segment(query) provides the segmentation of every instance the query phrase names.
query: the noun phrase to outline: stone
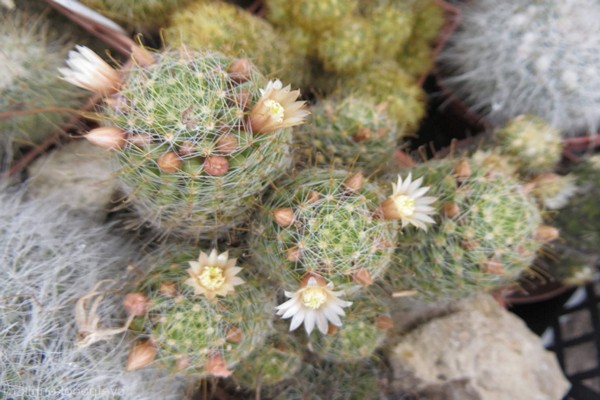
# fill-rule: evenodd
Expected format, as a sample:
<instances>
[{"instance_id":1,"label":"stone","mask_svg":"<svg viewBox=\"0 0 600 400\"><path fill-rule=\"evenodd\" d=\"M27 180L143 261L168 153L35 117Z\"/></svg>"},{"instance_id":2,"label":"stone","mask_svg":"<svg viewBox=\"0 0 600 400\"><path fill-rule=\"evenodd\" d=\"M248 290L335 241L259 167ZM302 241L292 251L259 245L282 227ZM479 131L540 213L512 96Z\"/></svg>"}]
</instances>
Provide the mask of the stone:
<instances>
[{"instance_id":1,"label":"stone","mask_svg":"<svg viewBox=\"0 0 600 400\"><path fill-rule=\"evenodd\" d=\"M117 182L115 174L116 165L109 151L93 145L84 140L77 140L66 144L44 155L33 162L28 169L28 196L46 198L50 201L60 202L73 211L79 213L84 213L99 221L103 221L106 217L111 204L112 197L117 187Z\"/></svg>"},{"instance_id":2,"label":"stone","mask_svg":"<svg viewBox=\"0 0 600 400\"><path fill-rule=\"evenodd\" d=\"M502 308L491 296L483 295L457 303L457 308L448 313L425 322L404 335L388 353L393 372L390 388L393 398L442 399L481 400L550 400L562 398L570 386L563 374L554 354L543 348L540 338L531 332L519 318Z\"/></svg>"}]
</instances>

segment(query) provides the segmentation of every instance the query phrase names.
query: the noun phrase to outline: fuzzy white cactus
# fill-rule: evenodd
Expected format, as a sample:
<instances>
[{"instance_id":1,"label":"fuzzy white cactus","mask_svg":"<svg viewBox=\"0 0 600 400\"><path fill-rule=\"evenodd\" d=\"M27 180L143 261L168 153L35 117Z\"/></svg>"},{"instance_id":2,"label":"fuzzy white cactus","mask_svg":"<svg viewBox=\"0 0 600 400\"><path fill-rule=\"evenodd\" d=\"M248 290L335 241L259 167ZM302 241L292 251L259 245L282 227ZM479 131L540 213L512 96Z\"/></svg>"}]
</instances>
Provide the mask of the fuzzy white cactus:
<instances>
[{"instance_id":1,"label":"fuzzy white cactus","mask_svg":"<svg viewBox=\"0 0 600 400\"><path fill-rule=\"evenodd\" d=\"M595 0L543 0L532 2L509 0L500 2L493 0L478 0L464 4L460 27L439 59L444 71L444 83L473 109L487 115L493 124L500 124L520 114L529 113L543 118L569 136L594 133L600 124L600 30L600 3Z\"/></svg>"}]
</instances>

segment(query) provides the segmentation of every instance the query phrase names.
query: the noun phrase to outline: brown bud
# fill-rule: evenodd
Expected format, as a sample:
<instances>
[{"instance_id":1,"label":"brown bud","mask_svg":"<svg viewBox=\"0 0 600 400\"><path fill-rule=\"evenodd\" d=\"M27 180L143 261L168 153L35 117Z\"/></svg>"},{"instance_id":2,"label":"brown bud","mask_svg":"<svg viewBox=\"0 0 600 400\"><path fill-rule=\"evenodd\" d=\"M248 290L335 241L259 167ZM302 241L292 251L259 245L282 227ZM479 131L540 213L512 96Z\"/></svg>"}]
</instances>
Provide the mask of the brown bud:
<instances>
[{"instance_id":1,"label":"brown bud","mask_svg":"<svg viewBox=\"0 0 600 400\"><path fill-rule=\"evenodd\" d=\"M351 192L356 193L360 191L363 185L364 181L364 177L362 173L361 172L357 172L348 177L344 182L345 187L351 191Z\"/></svg>"},{"instance_id":2,"label":"brown bud","mask_svg":"<svg viewBox=\"0 0 600 400\"><path fill-rule=\"evenodd\" d=\"M280 208L273 211L273 216L276 223L281 227L287 227L293 224L295 220L295 216L293 210L290 208Z\"/></svg>"},{"instance_id":3,"label":"brown bud","mask_svg":"<svg viewBox=\"0 0 600 400\"><path fill-rule=\"evenodd\" d=\"M182 355L177 357L177 361L176 362L175 367L177 371L181 371L187 369L190 365L190 359L187 355Z\"/></svg>"},{"instance_id":4,"label":"brown bud","mask_svg":"<svg viewBox=\"0 0 600 400\"><path fill-rule=\"evenodd\" d=\"M228 160L224 157L220 156L210 156L205 159L204 164L204 170L208 175L215 176L221 176L227 173L229 168L229 164Z\"/></svg>"},{"instance_id":5,"label":"brown bud","mask_svg":"<svg viewBox=\"0 0 600 400\"><path fill-rule=\"evenodd\" d=\"M126 368L126 371L133 371L144 367L150 364L155 360L157 353L155 346L149 341L145 341L134 346L129 355Z\"/></svg>"},{"instance_id":6,"label":"brown bud","mask_svg":"<svg viewBox=\"0 0 600 400\"><path fill-rule=\"evenodd\" d=\"M167 297L173 297L177 296L177 286L175 282L162 282L159 288L159 292L163 295Z\"/></svg>"},{"instance_id":7,"label":"brown bud","mask_svg":"<svg viewBox=\"0 0 600 400\"><path fill-rule=\"evenodd\" d=\"M330 323L328 325L327 335L330 336L332 336L336 334L337 333L339 329L337 326Z\"/></svg>"},{"instance_id":8,"label":"brown bud","mask_svg":"<svg viewBox=\"0 0 600 400\"><path fill-rule=\"evenodd\" d=\"M301 256L301 250L296 246L294 246L286 250L286 259L291 262L297 262L300 260Z\"/></svg>"},{"instance_id":9,"label":"brown bud","mask_svg":"<svg viewBox=\"0 0 600 400\"><path fill-rule=\"evenodd\" d=\"M177 172L181 167L182 161L176 152L167 152L160 156L157 162L160 170L165 173L169 173L169 174Z\"/></svg>"},{"instance_id":10,"label":"brown bud","mask_svg":"<svg viewBox=\"0 0 600 400\"><path fill-rule=\"evenodd\" d=\"M358 130L352 137L353 140L358 143L364 141L371 139L372 135L372 131L369 128L363 127L358 129Z\"/></svg>"},{"instance_id":11,"label":"brown bud","mask_svg":"<svg viewBox=\"0 0 600 400\"><path fill-rule=\"evenodd\" d=\"M540 241L543 242L549 242L558 238L559 236L559 230L554 227L547 225L540 225L537 229L535 235L535 239Z\"/></svg>"},{"instance_id":12,"label":"brown bud","mask_svg":"<svg viewBox=\"0 0 600 400\"><path fill-rule=\"evenodd\" d=\"M252 65L249 60L244 58L234 60L227 71L231 79L236 82L239 83L245 82L249 80L252 74Z\"/></svg>"},{"instance_id":13,"label":"brown bud","mask_svg":"<svg viewBox=\"0 0 600 400\"><path fill-rule=\"evenodd\" d=\"M368 286L372 284L373 282L372 278L368 270L364 268L360 268L352 274L352 279L356 282L364 286Z\"/></svg>"},{"instance_id":14,"label":"brown bud","mask_svg":"<svg viewBox=\"0 0 600 400\"><path fill-rule=\"evenodd\" d=\"M178 154L182 155L182 156L194 154L197 151L193 142L189 141L184 141L181 145L178 151Z\"/></svg>"},{"instance_id":15,"label":"brown bud","mask_svg":"<svg viewBox=\"0 0 600 400\"><path fill-rule=\"evenodd\" d=\"M387 220L400 220L401 216L397 209L394 201L392 197L389 197L380 204L377 214Z\"/></svg>"},{"instance_id":16,"label":"brown bud","mask_svg":"<svg viewBox=\"0 0 600 400\"><path fill-rule=\"evenodd\" d=\"M413 167L417 164L409 154L405 152L397 149L394 155L395 161L401 166L407 168L411 168Z\"/></svg>"},{"instance_id":17,"label":"brown bud","mask_svg":"<svg viewBox=\"0 0 600 400\"><path fill-rule=\"evenodd\" d=\"M122 148L127 144L127 133L124 131L116 127L99 127L101 128L96 128L88 132L84 137L86 139L91 143L100 147L110 150L114 150Z\"/></svg>"},{"instance_id":18,"label":"brown bud","mask_svg":"<svg viewBox=\"0 0 600 400\"><path fill-rule=\"evenodd\" d=\"M460 210L458 206L455 202L447 202L443 204L443 214L446 216L450 218L454 218L456 216L460 213Z\"/></svg>"},{"instance_id":19,"label":"brown bud","mask_svg":"<svg viewBox=\"0 0 600 400\"><path fill-rule=\"evenodd\" d=\"M225 134L220 136L216 143L216 147L219 152L226 154L230 154L235 151L238 147L238 143L236 139L233 135L229 134Z\"/></svg>"},{"instance_id":20,"label":"brown bud","mask_svg":"<svg viewBox=\"0 0 600 400\"><path fill-rule=\"evenodd\" d=\"M454 175L455 175L458 182L462 182L468 178L472 175L472 171L470 166L467 160L465 159L461 159L454 167Z\"/></svg>"},{"instance_id":21,"label":"brown bud","mask_svg":"<svg viewBox=\"0 0 600 400\"><path fill-rule=\"evenodd\" d=\"M313 204L317 202L320 198L321 196L319 192L313 191L309 191L307 198L308 203Z\"/></svg>"},{"instance_id":22,"label":"brown bud","mask_svg":"<svg viewBox=\"0 0 600 400\"><path fill-rule=\"evenodd\" d=\"M461 243L461 247L466 250L474 250L480 247L480 245L479 241L475 240L463 240Z\"/></svg>"},{"instance_id":23,"label":"brown bud","mask_svg":"<svg viewBox=\"0 0 600 400\"><path fill-rule=\"evenodd\" d=\"M312 272L307 272L301 277L300 282L300 288L304 288L307 285L310 278L314 278L319 286L325 286L328 284L327 283L323 277L316 273Z\"/></svg>"},{"instance_id":24,"label":"brown bud","mask_svg":"<svg viewBox=\"0 0 600 400\"><path fill-rule=\"evenodd\" d=\"M141 46L135 45L131 45L131 57L138 65L143 67L151 65L155 63L155 60L151 52L145 48Z\"/></svg>"},{"instance_id":25,"label":"brown bud","mask_svg":"<svg viewBox=\"0 0 600 400\"><path fill-rule=\"evenodd\" d=\"M231 376L232 371L228 370L224 359L222 355L218 353L212 353L207 359L205 364L205 368L207 372L213 376L217 377L221 377L225 378Z\"/></svg>"},{"instance_id":26,"label":"brown bud","mask_svg":"<svg viewBox=\"0 0 600 400\"><path fill-rule=\"evenodd\" d=\"M481 267L484 272L489 273L495 275L503 275L504 273L504 269L503 264L497 261L493 260L489 260L485 262L484 262Z\"/></svg>"},{"instance_id":27,"label":"brown bud","mask_svg":"<svg viewBox=\"0 0 600 400\"><path fill-rule=\"evenodd\" d=\"M133 145L138 147L141 148L149 146L152 142L152 136L147 134L133 134L128 137L128 142Z\"/></svg>"},{"instance_id":28,"label":"brown bud","mask_svg":"<svg viewBox=\"0 0 600 400\"><path fill-rule=\"evenodd\" d=\"M384 315L380 315L375 318L375 323L376 327L382 330L388 330L392 329L394 325L393 320L389 317Z\"/></svg>"},{"instance_id":29,"label":"brown bud","mask_svg":"<svg viewBox=\"0 0 600 400\"><path fill-rule=\"evenodd\" d=\"M227 332L226 335L226 340L232 343L238 343L242 340L243 336L243 333L241 329L235 326L231 326Z\"/></svg>"},{"instance_id":30,"label":"brown bud","mask_svg":"<svg viewBox=\"0 0 600 400\"><path fill-rule=\"evenodd\" d=\"M148 297L144 294L140 292L134 292L126 295L123 301L123 305L127 313L128 314L136 317L144 315L148 311L149 301Z\"/></svg>"},{"instance_id":31,"label":"brown bud","mask_svg":"<svg viewBox=\"0 0 600 400\"><path fill-rule=\"evenodd\" d=\"M239 91L234 94L234 99L235 103L240 109L245 110L249 107L250 103L251 96L249 91L243 90Z\"/></svg>"}]
</instances>

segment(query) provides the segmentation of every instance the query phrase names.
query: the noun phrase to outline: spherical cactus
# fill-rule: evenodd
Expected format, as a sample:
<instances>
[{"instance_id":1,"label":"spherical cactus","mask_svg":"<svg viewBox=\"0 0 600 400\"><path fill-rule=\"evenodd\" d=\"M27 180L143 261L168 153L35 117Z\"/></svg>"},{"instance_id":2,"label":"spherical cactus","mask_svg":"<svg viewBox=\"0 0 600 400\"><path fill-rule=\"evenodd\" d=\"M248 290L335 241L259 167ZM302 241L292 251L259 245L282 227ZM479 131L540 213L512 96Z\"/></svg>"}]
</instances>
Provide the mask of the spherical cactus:
<instances>
[{"instance_id":1,"label":"spherical cactus","mask_svg":"<svg viewBox=\"0 0 600 400\"><path fill-rule=\"evenodd\" d=\"M318 32L331 27L338 23L341 18L353 14L356 9L358 4L358 0L297 0L292 3L291 8L293 21L294 20L306 30Z\"/></svg>"},{"instance_id":2,"label":"spherical cactus","mask_svg":"<svg viewBox=\"0 0 600 400\"><path fill-rule=\"evenodd\" d=\"M227 251L220 254L214 249L208 254L201 251L199 257L197 249L178 247L161 256L141 287L149 299L146 313L132 325L140 326L142 333L148 336L151 343L157 349L156 360L169 369L202 375L229 376L232 368L255 349L263 344L265 339L272 331L273 299L266 287L257 282L245 281L239 277L246 276L245 266L237 267L237 259L230 259Z\"/></svg>"},{"instance_id":3,"label":"spherical cactus","mask_svg":"<svg viewBox=\"0 0 600 400\"><path fill-rule=\"evenodd\" d=\"M359 74L345 80L342 85L343 93L358 94L362 97L369 97L379 104L383 103L387 104L386 110L389 116L397 120L400 128L404 134L414 133L425 113L426 101L426 96L422 88L418 86L416 80L405 72L394 62L388 61L371 67Z\"/></svg>"},{"instance_id":4,"label":"spherical cactus","mask_svg":"<svg viewBox=\"0 0 600 400\"><path fill-rule=\"evenodd\" d=\"M384 196L377 186L364 180L362 174L339 170L308 169L282 183L270 199L263 204L262 210L255 223L250 241L256 264L267 275L280 282L286 290L295 290L308 275L332 284L335 290L358 288L381 276L390 262L396 237L396 223L376 219L375 211Z\"/></svg>"},{"instance_id":5,"label":"spherical cactus","mask_svg":"<svg viewBox=\"0 0 600 400\"><path fill-rule=\"evenodd\" d=\"M122 23L135 30L140 31L156 31L160 28L165 27L171 13L192 0L162 0L158 1L154 0L82 0L82 3L94 9L102 14L119 23ZM193 0L197 2L201 1L204 2L210 0Z\"/></svg>"},{"instance_id":6,"label":"spherical cactus","mask_svg":"<svg viewBox=\"0 0 600 400\"><path fill-rule=\"evenodd\" d=\"M106 97L97 117L108 126L91 131L86 137L91 141L114 151L121 165L118 174L129 203L133 206L142 223L147 223L165 235L170 234L195 238L218 236L247 218L258 197L271 181L283 174L290 164L289 147L292 132L287 127L299 124L308 113L301 102L296 102L299 92L283 86L280 81L271 81L264 88L265 80L246 59L235 60L217 53L169 52L154 55L137 50L146 65L135 65L127 71L119 74L107 65L90 65L83 83L78 80L77 72L63 71L73 83L86 86L93 90L113 93ZM89 50L81 49L87 57L93 58ZM98 79L107 75L111 79Z\"/></svg>"},{"instance_id":7,"label":"spherical cactus","mask_svg":"<svg viewBox=\"0 0 600 400\"><path fill-rule=\"evenodd\" d=\"M185 45L193 49L218 51L233 57L247 57L268 77L279 78L285 81L296 83L295 76L297 72L292 68L290 55L292 52L287 42L280 38L272 26L264 20L253 15L237 6L221 2L202 2L191 4L175 12L172 17L169 26L164 32L166 43L174 46Z\"/></svg>"},{"instance_id":8,"label":"spherical cactus","mask_svg":"<svg viewBox=\"0 0 600 400\"><path fill-rule=\"evenodd\" d=\"M277 26L284 27L288 25L292 19L292 3L287 0L264 0L265 10L265 16L267 20Z\"/></svg>"},{"instance_id":9,"label":"spherical cactus","mask_svg":"<svg viewBox=\"0 0 600 400\"><path fill-rule=\"evenodd\" d=\"M508 123L495 132L495 138L500 152L510 157L520 173L526 176L552 171L560 160L562 153L562 148L560 132L549 125L539 118L531 115L523 115L509 121Z\"/></svg>"},{"instance_id":10,"label":"spherical cactus","mask_svg":"<svg viewBox=\"0 0 600 400\"><path fill-rule=\"evenodd\" d=\"M309 164L330 165L341 167L361 169L368 173L374 172L391 162L398 137L397 122L388 116L383 106L378 106L369 99L358 96L338 97L321 100L311 109L312 115L309 123L298 132L294 139L301 147L298 154L307 159Z\"/></svg>"},{"instance_id":11,"label":"spherical cactus","mask_svg":"<svg viewBox=\"0 0 600 400\"><path fill-rule=\"evenodd\" d=\"M388 59L392 59L398 54L408 41L413 30L413 26L415 22L413 10L406 5L399 2L392 2L388 0L365 1L363 13L371 25L374 33L374 37L377 55L382 58Z\"/></svg>"},{"instance_id":12,"label":"spherical cactus","mask_svg":"<svg viewBox=\"0 0 600 400\"><path fill-rule=\"evenodd\" d=\"M0 110L7 113L40 109L79 107L87 96L83 91L74 89L58 77L57 68L63 64L65 55L72 44L58 34L43 16L21 11L2 11L0 18L0 38L3 44L0 54L0 62L5 68L0 80ZM38 144L58 129L58 125L68 120L69 114L55 110L48 112L29 113L0 119L0 161L10 162L18 148L22 146Z\"/></svg>"},{"instance_id":13,"label":"spherical cactus","mask_svg":"<svg viewBox=\"0 0 600 400\"><path fill-rule=\"evenodd\" d=\"M433 160L416 167L410 172L416 177L422 177L425 184L430 186L431 194L437 196L436 207L440 212L430 230L406 230L400 239L396 254L396 265L389 268L386 278L396 290L417 290L422 297L433 299L446 298L457 298L508 283L529 267L543 241L551 239L547 233L553 228L542 226L540 212L534 201L525 195L521 185L513 178L492 170L481 168L466 158L459 161L449 160Z\"/></svg>"},{"instance_id":14,"label":"spherical cactus","mask_svg":"<svg viewBox=\"0 0 600 400\"><path fill-rule=\"evenodd\" d=\"M600 63L600 35L589 35L600 30L600 4L594 0L580 0L565 2L546 0L524 4L518 1L502 2L483 0L463 5L460 29L454 34L448 47L442 54L440 59L445 77L444 82L462 99L475 110L488 116L493 124L500 124L511 118L524 113L537 115L568 135L595 133L600 123L600 76L597 72L597 67Z\"/></svg>"},{"instance_id":15,"label":"spherical cactus","mask_svg":"<svg viewBox=\"0 0 600 400\"><path fill-rule=\"evenodd\" d=\"M427 73L434 65L433 49L427 40L412 37L411 38L397 55L396 59L401 69L412 76L417 77Z\"/></svg>"},{"instance_id":16,"label":"spherical cactus","mask_svg":"<svg viewBox=\"0 0 600 400\"><path fill-rule=\"evenodd\" d=\"M337 22L331 29L324 31L319 40L318 49L318 54L325 70L341 74L358 72L366 65L372 62L372 58L374 53L374 42L375 36L368 21L366 19L358 17L347 17Z\"/></svg>"},{"instance_id":17,"label":"spherical cactus","mask_svg":"<svg viewBox=\"0 0 600 400\"><path fill-rule=\"evenodd\" d=\"M445 18L444 11L440 6L436 0L419 0L413 2L413 10L415 14L415 21L411 40L421 40L431 42L438 37L445 23Z\"/></svg>"}]
</instances>

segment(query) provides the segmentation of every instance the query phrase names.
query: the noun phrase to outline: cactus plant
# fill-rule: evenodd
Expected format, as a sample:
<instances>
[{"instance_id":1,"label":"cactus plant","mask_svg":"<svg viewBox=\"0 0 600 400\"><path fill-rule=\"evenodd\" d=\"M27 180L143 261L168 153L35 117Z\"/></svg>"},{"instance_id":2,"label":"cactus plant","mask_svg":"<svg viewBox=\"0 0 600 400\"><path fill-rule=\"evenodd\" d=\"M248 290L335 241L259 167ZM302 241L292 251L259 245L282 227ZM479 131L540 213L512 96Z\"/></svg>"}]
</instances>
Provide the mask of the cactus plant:
<instances>
[{"instance_id":1,"label":"cactus plant","mask_svg":"<svg viewBox=\"0 0 600 400\"><path fill-rule=\"evenodd\" d=\"M391 161L398 137L397 122L388 116L383 106L378 106L370 100L355 96L343 97L339 96L324 99L311 108L312 114L310 118L310 122L298 130L295 141L299 144L300 148L297 154L308 161L308 165L331 165L341 167L361 169L369 173L376 171Z\"/></svg>"},{"instance_id":2,"label":"cactus plant","mask_svg":"<svg viewBox=\"0 0 600 400\"><path fill-rule=\"evenodd\" d=\"M379 188L372 183L364 182L361 174L354 174L341 170L308 169L280 184L276 192L262 205L262 210L255 223L250 241L256 264L268 276L281 283L285 289L297 288L302 278L309 274L315 274L333 285L336 290L360 287L362 282L373 280L381 276L391 261L392 249L396 236L396 223L376 219L374 213L383 196Z\"/></svg>"},{"instance_id":3,"label":"cactus plant","mask_svg":"<svg viewBox=\"0 0 600 400\"><path fill-rule=\"evenodd\" d=\"M78 68L61 71L73 83L105 94L105 100L96 117L108 125L89 132L85 137L94 143L113 150L121 164L119 174L128 202L133 205L142 223L147 223L165 235L170 234L194 238L213 237L225 234L227 230L249 217L249 211L255 204L257 198L270 182L285 172L290 164L289 147L291 132L288 127L299 124L308 113L301 102L296 102L299 92L283 86L280 81L271 81L263 88L265 80L246 59L235 60L218 53L202 53L170 51L154 55L140 49L134 55L137 64L127 71L119 73L100 63L87 48L71 56L89 63L70 64ZM137 59L145 60L143 66Z\"/></svg>"},{"instance_id":4,"label":"cactus plant","mask_svg":"<svg viewBox=\"0 0 600 400\"><path fill-rule=\"evenodd\" d=\"M544 0L525 4L519 1L498 2L491 0L482 0L462 6L461 25L439 59L444 71L444 83L473 109L488 116L494 125L501 124L511 118L524 113L536 115L547 121L568 136L595 133L600 123L600 79L595 67L600 64L600 40L598 36L588 34L600 30L600 5L595 0L579 0L567 2Z\"/></svg>"},{"instance_id":5,"label":"cactus plant","mask_svg":"<svg viewBox=\"0 0 600 400\"><path fill-rule=\"evenodd\" d=\"M408 41L414 29L415 17L412 8L403 2L395 2L387 0L379 0L375 1L365 1L361 4L363 13L372 26L375 35L376 49L377 56L392 60L401 50Z\"/></svg>"},{"instance_id":6,"label":"cactus plant","mask_svg":"<svg viewBox=\"0 0 600 400\"><path fill-rule=\"evenodd\" d=\"M519 182L514 178L495 171L477 166L468 159L456 160L431 160L412 169L412 174L422 177L431 188L431 193L438 197L437 207L441 210L436 222L431 231L417 230L405 231L399 242L394 266L389 268L385 279L397 290L416 290L423 298L457 298L504 284L512 280L529 267L543 241L550 239L543 233L550 228L542 227L540 212L534 201L525 195Z\"/></svg>"},{"instance_id":7,"label":"cactus plant","mask_svg":"<svg viewBox=\"0 0 600 400\"><path fill-rule=\"evenodd\" d=\"M291 14L295 21L306 30L318 32L331 27L337 23L343 17L353 14L358 5L358 0L299 0L293 2L291 6Z\"/></svg>"}]
</instances>

